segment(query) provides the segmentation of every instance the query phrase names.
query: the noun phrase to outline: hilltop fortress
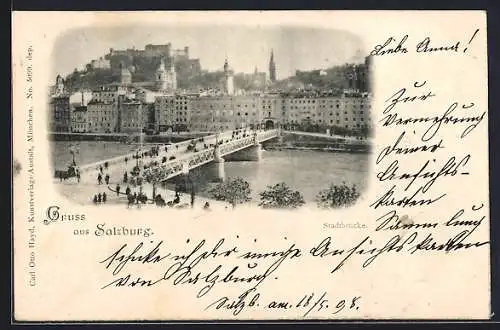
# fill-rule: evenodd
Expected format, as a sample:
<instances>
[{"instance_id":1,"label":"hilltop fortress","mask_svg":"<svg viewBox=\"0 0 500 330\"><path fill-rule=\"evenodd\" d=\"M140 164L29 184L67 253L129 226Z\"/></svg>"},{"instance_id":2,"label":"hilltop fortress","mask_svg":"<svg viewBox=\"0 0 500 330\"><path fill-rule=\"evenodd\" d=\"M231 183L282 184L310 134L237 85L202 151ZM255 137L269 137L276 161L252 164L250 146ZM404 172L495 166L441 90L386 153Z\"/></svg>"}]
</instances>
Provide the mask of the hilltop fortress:
<instances>
[{"instance_id":1,"label":"hilltop fortress","mask_svg":"<svg viewBox=\"0 0 500 330\"><path fill-rule=\"evenodd\" d=\"M86 64L84 71L79 71L76 69L64 79L66 87L69 91L77 91L83 89L93 89L99 87L100 85L119 82L123 76L129 76L130 83L138 84L152 82L158 79L158 68L163 67L166 72L165 77L166 80L175 80L174 87L181 88L186 88L191 85L192 81L201 75L202 71L199 59L193 59L189 57L189 46L182 49L173 49L171 42L163 45L157 45L149 44L143 49L132 48L124 50L118 50L110 48L108 53L98 59L94 59L90 63Z\"/></svg>"},{"instance_id":2,"label":"hilltop fortress","mask_svg":"<svg viewBox=\"0 0 500 330\"><path fill-rule=\"evenodd\" d=\"M143 50L133 48L124 50L117 50L110 48L109 53L105 55L104 59L109 61L109 67L112 69L118 69L121 63L130 69L132 73L143 67L149 63L155 62L153 70L158 67L161 58L165 58L168 66L174 64L177 71L181 74L188 73L191 75L199 75L201 72L201 67L199 59L191 59L189 56L189 47L185 47L182 49L173 49L171 42L164 45L159 45L147 44Z\"/></svg>"}]
</instances>

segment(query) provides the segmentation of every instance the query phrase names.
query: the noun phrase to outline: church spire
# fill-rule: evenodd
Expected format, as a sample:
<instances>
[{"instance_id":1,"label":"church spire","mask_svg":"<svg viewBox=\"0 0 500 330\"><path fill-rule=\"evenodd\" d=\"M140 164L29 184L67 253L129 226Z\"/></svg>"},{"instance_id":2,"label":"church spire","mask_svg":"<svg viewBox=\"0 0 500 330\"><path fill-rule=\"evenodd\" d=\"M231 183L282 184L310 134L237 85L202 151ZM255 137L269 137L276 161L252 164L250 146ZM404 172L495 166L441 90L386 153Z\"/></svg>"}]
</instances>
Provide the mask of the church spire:
<instances>
[{"instance_id":1,"label":"church spire","mask_svg":"<svg viewBox=\"0 0 500 330\"><path fill-rule=\"evenodd\" d=\"M276 80L276 66L274 60L274 54L273 49L271 49L271 53L270 57L269 68L270 81L273 82L277 81Z\"/></svg>"}]
</instances>

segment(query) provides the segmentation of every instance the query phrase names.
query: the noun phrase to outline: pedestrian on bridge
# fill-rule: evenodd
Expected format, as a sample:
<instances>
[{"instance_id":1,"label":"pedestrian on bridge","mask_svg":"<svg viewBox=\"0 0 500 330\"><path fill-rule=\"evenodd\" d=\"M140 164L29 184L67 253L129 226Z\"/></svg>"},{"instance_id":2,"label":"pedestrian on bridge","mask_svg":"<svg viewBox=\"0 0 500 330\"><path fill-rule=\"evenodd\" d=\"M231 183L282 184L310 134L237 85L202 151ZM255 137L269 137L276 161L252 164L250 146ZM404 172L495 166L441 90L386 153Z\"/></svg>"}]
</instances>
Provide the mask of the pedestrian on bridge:
<instances>
[{"instance_id":1,"label":"pedestrian on bridge","mask_svg":"<svg viewBox=\"0 0 500 330\"><path fill-rule=\"evenodd\" d=\"M119 196L120 192L120 188L121 188L119 184L117 184L116 187L116 195Z\"/></svg>"},{"instance_id":2,"label":"pedestrian on bridge","mask_svg":"<svg viewBox=\"0 0 500 330\"><path fill-rule=\"evenodd\" d=\"M106 185L110 185L109 184L110 177L109 174L106 174L105 179L105 180Z\"/></svg>"},{"instance_id":3,"label":"pedestrian on bridge","mask_svg":"<svg viewBox=\"0 0 500 330\"><path fill-rule=\"evenodd\" d=\"M97 179L99 185L103 184L102 183L102 177L101 173L99 173Z\"/></svg>"},{"instance_id":4,"label":"pedestrian on bridge","mask_svg":"<svg viewBox=\"0 0 500 330\"><path fill-rule=\"evenodd\" d=\"M107 199L107 194L104 192L103 191L102 198L102 202L105 203L106 203Z\"/></svg>"},{"instance_id":5,"label":"pedestrian on bridge","mask_svg":"<svg viewBox=\"0 0 500 330\"><path fill-rule=\"evenodd\" d=\"M101 193L98 193L97 198L97 202L100 203L101 203L102 197Z\"/></svg>"},{"instance_id":6,"label":"pedestrian on bridge","mask_svg":"<svg viewBox=\"0 0 500 330\"><path fill-rule=\"evenodd\" d=\"M127 172L125 172L123 178L123 183L125 183L125 185L128 181L128 177Z\"/></svg>"}]
</instances>

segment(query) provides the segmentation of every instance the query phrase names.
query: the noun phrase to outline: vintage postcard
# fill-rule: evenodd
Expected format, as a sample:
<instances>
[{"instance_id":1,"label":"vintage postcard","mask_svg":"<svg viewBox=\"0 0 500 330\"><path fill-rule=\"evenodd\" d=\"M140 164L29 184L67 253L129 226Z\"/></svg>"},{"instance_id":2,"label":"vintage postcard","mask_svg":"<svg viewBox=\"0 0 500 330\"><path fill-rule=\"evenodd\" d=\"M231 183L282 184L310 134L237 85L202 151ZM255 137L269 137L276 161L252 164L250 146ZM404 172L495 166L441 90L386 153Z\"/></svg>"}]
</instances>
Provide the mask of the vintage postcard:
<instances>
[{"instance_id":1,"label":"vintage postcard","mask_svg":"<svg viewBox=\"0 0 500 330\"><path fill-rule=\"evenodd\" d=\"M375 319L490 319L490 251L489 236L487 23L485 11L356 11L190 12L13 12L13 192L14 196L13 241L13 298L15 321L103 321Z\"/></svg>"}]
</instances>

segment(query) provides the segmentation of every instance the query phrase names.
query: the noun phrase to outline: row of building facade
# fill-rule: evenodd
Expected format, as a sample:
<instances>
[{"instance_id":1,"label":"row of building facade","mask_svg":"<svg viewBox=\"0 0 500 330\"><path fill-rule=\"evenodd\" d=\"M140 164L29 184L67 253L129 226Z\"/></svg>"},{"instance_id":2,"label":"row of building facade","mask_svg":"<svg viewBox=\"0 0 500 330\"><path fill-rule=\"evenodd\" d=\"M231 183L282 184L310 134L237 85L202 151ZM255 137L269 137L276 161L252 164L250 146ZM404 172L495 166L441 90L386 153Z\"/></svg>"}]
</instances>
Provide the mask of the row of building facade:
<instances>
[{"instance_id":1,"label":"row of building facade","mask_svg":"<svg viewBox=\"0 0 500 330\"><path fill-rule=\"evenodd\" d=\"M139 88L132 89L119 85L109 85L90 93L80 92L81 101L76 101L79 96L63 94L51 96L50 105L50 130L60 132L93 133L123 133L132 134L147 130L152 133L160 133L172 131L193 131L208 132L229 130L247 126L253 127L262 126L268 127L314 125L327 128L333 126L341 127L353 131L360 130L371 125L371 107L369 95L360 93L344 93L340 95L272 94L261 93L248 95L205 95L201 93L163 94Z\"/></svg>"}]
</instances>

